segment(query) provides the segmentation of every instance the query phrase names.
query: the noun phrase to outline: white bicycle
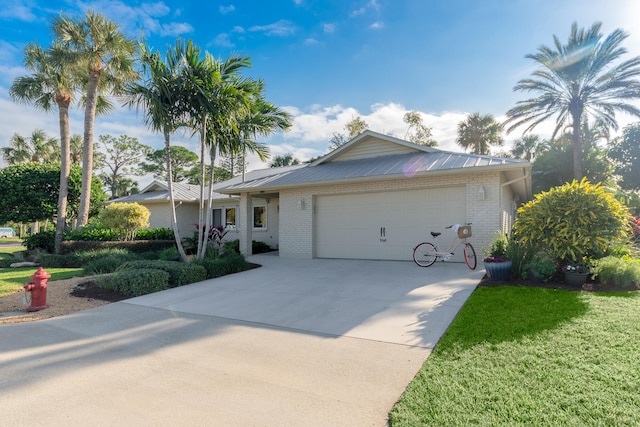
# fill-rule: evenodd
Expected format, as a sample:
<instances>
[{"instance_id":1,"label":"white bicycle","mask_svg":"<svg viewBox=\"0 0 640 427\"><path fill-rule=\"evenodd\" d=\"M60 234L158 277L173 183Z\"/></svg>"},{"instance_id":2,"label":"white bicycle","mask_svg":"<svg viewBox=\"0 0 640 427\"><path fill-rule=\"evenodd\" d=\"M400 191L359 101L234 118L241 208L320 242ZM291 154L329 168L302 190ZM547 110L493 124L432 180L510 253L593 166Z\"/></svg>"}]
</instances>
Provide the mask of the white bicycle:
<instances>
[{"instance_id":1,"label":"white bicycle","mask_svg":"<svg viewBox=\"0 0 640 427\"><path fill-rule=\"evenodd\" d=\"M414 262L421 267L428 267L434 264L436 260L448 261L458 247L464 244L463 252L465 262L470 269L474 270L477 265L476 253L472 245L467 242L467 238L472 236L471 223L463 225L458 224L445 227L445 229L455 229L457 232L457 238L453 238L446 251L440 251L437 246L438 237L443 233L432 231L430 233L434 239L435 243L423 242L419 244L414 248L413 255Z\"/></svg>"}]
</instances>

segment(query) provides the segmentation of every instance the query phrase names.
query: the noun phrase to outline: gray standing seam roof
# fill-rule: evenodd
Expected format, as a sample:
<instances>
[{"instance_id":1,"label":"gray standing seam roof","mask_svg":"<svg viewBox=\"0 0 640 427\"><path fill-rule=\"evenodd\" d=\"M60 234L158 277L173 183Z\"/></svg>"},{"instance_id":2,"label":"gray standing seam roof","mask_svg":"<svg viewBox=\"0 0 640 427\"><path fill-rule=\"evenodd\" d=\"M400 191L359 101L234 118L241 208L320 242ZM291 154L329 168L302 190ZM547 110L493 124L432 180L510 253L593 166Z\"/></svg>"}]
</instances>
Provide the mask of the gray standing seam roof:
<instances>
[{"instance_id":1,"label":"gray standing seam roof","mask_svg":"<svg viewBox=\"0 0 640 427\"><path fill-rule=\"evenodd\" d=\"M295 169L290 169L280 172L274 169L271 175L257 177L248 175L245 182L226 182L216 185L218 191L230 191L235 190L265 188L275 188L285 186L312 184L341 180L403 175L407 177L430 172L467 169L490 166L528 164L525 160L493 157L489 156L441 151L436 152L408 153L353 160L329 162L313 166L306 165Z\"/></svg>"}]
</instances>

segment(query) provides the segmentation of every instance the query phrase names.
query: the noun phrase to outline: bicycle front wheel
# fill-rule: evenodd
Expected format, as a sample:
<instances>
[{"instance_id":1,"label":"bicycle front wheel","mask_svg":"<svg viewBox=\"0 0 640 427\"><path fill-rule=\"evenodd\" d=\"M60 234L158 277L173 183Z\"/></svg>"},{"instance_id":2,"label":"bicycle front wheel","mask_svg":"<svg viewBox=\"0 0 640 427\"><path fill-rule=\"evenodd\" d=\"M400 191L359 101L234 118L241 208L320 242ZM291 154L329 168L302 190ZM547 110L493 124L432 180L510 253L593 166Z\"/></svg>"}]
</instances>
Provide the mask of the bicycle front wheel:
<instances>
[{"instance_id":1,"label":"bicycle front wheel","mask_svg":"<svg viewBox=\"0 0 640 427\"><path fill-rule=\"evenodd\" d=\"M464 249L464 255L465 261L468 267L473 270L477 267L477 263L476 253L473 247L470 243L466 243Z\"/></svg>"},{"instance_id":2,"label":"bicycle front wheel","mask_svg":"<svg viewBox=\"0 0 640 427\"><path fill-rule=\"evenodd\" d=\"M419 266L424 267L428 267L435 263L437 256L436 254L437 250L433 244L425 242L420 244L416 246L413 252L413 258L415 263Z\"/></svg>"}]
</instances>

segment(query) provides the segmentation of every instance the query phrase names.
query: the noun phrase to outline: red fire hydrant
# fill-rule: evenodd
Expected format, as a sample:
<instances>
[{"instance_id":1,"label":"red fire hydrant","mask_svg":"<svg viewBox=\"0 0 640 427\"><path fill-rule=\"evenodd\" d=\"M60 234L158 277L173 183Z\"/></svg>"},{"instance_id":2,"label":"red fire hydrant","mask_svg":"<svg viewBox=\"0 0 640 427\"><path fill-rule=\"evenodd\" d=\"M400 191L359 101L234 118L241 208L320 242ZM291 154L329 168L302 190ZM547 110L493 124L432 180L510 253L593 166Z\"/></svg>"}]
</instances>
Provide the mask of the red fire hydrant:
<instances>
[{"instance_id":1,"label":"red fire hydrant","mask_svg":"<svg viewBox=\"0 0 640 427\"><path fill-rule=\"evenodd\" d=\"M52 276L44 271L42 267L40 267L35 274L31 276L34 282L30 282L23 286L26 292L31 292L31 305L27 309L28 312L43 310L49 307L46 302L46 296L47 280Z\"/></svg>"}]
</instances>

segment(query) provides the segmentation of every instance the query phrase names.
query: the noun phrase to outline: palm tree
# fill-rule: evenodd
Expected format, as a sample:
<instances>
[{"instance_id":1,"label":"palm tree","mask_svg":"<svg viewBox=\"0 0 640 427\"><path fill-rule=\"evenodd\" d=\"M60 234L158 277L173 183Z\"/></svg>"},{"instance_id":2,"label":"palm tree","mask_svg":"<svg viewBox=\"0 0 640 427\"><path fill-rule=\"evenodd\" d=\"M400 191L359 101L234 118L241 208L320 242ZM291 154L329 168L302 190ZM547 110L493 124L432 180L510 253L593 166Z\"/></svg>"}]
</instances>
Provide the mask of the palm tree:
<instances>
[{"instance_id":1,"label":"palm tree","mask_svg":"<svg viewBox=\"0 0 640 427\"><path fill-rule=\"evenodd\" d=\"M10 165L29 162L40 163L50 163L59 160L59 153L58 142L55 138L47 136L43 130L39 129L33 131L30 137L26 138L16 133L12 136L8 147L2 147L3 159Z\"/></svg>"},{"instance_id":2,"label":"palm tree","mask_svg":"<svg viewBox=\"0 0 640 427\"><path fill-rule=\"evenodd\" d=\"M299 160L293 157L292 153L288 153L283 155L278 155L273 158L269 165L272 168L287 166L296 165L300 164Z\"/></svg>"},{"instance_id":3,"label":"palm tree","mask_svg":"<svg viewBox=\"0 0 640 427\"><path fill-rule=\"evenodd\" d=\"M70 157L71 163L79 165L81 164L83 148L83 137L78 134L73 134L70 139Z\"/></svg>"},{"instance_id":4,"label":"palm tree","mask_svg":"<svg viewBox=\"0 0 640 427\"><path fill-rule=\"evenodd\" d=\"M496 122L492 115L480 115L479 113L469 114L465 121L459 123L458 128L458 137L455 142L465 149L471 149L474 154L490 154L490 145L502 146L504 141L501 135L502 127L498 122Z\"/></svg>"},{"instance_id":5,"label":"palm tree","mask_svg":"<svg viewBox=\"0 0 640 427\"><path fill-rule=\"evenodd\" d=\"M584 175L582 163L583 149L580 128L586 117L590 117L607 128L618 129L615 113L621 111L640 116L640 109L627 102L640 97L640 83L636 78L640 73L640 57L635 57L616 65L612 65L627 51L620 45L627 36L621 29L617 29L605 38L600 32L601 23L595 23L588 29L579 29L577 23L573 23L567 43L563 45L558 38L554 35L554 47L543 46L538 49L538 53L525 56L539 63L540 68L532 73L534 77L520 80L513 91L536 92L538 96L517 102L517 106L508 111L506 124L511 124L507 132L526 124L525 133L531 131L539 124L554 116L556 124L552 139L567 126L572 126L572 147L573 175L575 179L581 179Z\"/></svg>"},{"instance_id":6,"label":"palm tree","mask_svg":"<svg viewBox=\"0 0 640 427\"><path fill-rule=\"evenodd\" d=\"M511 153L515 158L523 159L531 162L539 153L549 147L548 141L543 140L537 135L530 134L515 140L512 148Z\"/></svg>"},{"instance_id":7,"label":"palm tree","mask_svg":"<svg viewBox=\"0 0 640 427\"><path fill-rule=\"evenodd\" d=\"M62 44L55 42L46 52L37 44L28 44L24 50L24 61L27 68L33 74L15 79L9 91L12 98L20 102L32 103L35 107L47 112L57 107L58 111L60 132L60 158L61 166L55 240L55 252L60 253L66 225L68 196L68 181L70 173L70 135L68 110L74 98L74 93L79 85L74 73L70 72L69 65L65 60L67 53L65 48ZM51 145L51 140L46 144Z\"/></svg>"},{"instance_id":8,"label":"palm tree","mask_svg":"<svg viewBox=\"0 0 640 427\"><path fill-rule=\"evenodd\" d=\"M93 166L93 152L94 148L93 135L95 116L100 103L99 94L108 91L113 94L121 94L125 84L136 79L138 75L133 66L133 60L136 47L134 40L126 37L119 30L118 25L101 15L88 11L86 17L82 20L75 20L62 15L54 19L52 28L56 36L62 43L66 43L72 51L70 56L75 63L87 73L86 95L84 125L82 192L78 217L78 226L83 227L88 222Z\"/></svg>"},{"instance_id":9,"label":"palm tree","mask_svg":"<svg viewBox=\"0 0 640 427\"><path fill-rule=\"evenodd\" d=\"M144 121L153 131L162 132L164 137L166 174L171 212L171 221L177 247L182 260L187 262L188 258L184 250L178 228L173 187L170 137L184 122L184 107L181 103L180 70L182 66L184 51L184 45L181 41L177 41L176 46L167 52L164 60L162 60L159 53L150 51L146 46L141 45L141 59L146 75L143 83L130 82L126 90L129 96L126 105L144 109L145 113Z\"/></svg>"}]
</instances>

